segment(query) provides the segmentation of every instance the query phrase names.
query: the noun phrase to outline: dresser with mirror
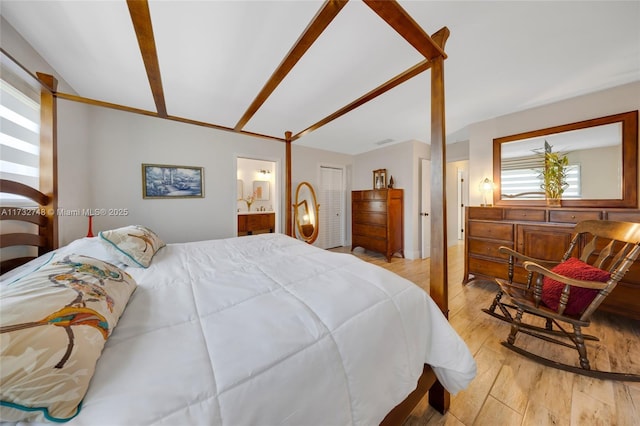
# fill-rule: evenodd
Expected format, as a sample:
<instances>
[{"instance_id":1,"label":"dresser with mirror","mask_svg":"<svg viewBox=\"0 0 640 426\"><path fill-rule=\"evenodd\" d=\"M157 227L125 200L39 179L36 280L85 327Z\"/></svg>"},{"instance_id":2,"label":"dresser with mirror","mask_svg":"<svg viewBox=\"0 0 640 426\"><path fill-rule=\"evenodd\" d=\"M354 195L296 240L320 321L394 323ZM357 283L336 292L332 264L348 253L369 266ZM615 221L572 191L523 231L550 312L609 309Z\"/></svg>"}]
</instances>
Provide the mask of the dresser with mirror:
<instances>
[{"instance_id":1,"label":"dresser with mirror","mask_svg":"<svg viewBox=\"0 0 640 426\"><path fill-rule=\"evenodd\" d=\"M467 207L465 215L465 267L463 283L478 279L506 278L508 258L498 252L498 247L504 245L529 256L549 260L559 260L572 238L574 224L582 220L595 219L640 222L640 212L638 204L638 110L494 139L493 175L495 186L493 207ZM516 179L518 168L536 171L535 159L539 158L539 146L546 141L560 151L568 153L571 164L578 168L576 189L562 199L562 207L547 207L543 191L517 189ZM627 275L599 309L631 318L640 319L640 265L634 265ZM526 283L526 271L517 264L514 272L517 282Z\"/></svg>"}]
</instances>

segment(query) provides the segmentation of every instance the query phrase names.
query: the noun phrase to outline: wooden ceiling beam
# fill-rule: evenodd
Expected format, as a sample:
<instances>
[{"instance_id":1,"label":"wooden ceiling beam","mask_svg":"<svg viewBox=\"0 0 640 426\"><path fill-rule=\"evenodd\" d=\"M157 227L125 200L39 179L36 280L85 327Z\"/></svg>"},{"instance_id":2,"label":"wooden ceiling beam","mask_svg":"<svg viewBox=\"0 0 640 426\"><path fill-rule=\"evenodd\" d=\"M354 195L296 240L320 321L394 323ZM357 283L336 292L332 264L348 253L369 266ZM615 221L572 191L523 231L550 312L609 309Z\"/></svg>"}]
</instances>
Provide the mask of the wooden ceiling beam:
<instances>
[{"instance_id":1,"label":"wooden ceiling beam","mask_svg":"<svg viewBox=\"0 0 640 426\"><path fill-rule=\"evenodd\" d=\"M167 113L159 64L149 7L147 0L127 0L129 11L135 31L147 74L158 115L162 117L167 117Z\"/></svg>"},{"instance_id":2,"label":"wooden ceiling beam","mask_svg":"<svg viewBox=\"0 0 640 426\"><path fill-rule=\"evenodd\" d=\"M258 94L244 114L235 126L235 130L240 130L244 127L293 68L306 52L318 38L347 3L349 0L328 0L318 12L302 34Z\"/></svg>"},{"instance_id":3,"label":"wooden ceiling beam","mask_svg":"<svg viewBox=\"0 0 640 426\"><path fill-rule=\"evenodd\" d=\"M400 74L340 109L321 120L295 135L291 140L296 140L305 135L317 129L342 116L366 103L383 94L406 81L418 75L431 67L431 62L426 59Z\"/></svg>"},{"instance_id":4,"label":"wooden ceiling beam","mask_svg":"<svg viewBox=\"0 0 640 426\"><path fill-rule=\"evenodd\" d=\"M56 92L55 95L57 98L86 104L96 106L118 110L153 117L204 127L210 128L222 131L237 133L248 136L257 137L281 142L285 142L284 138L244 131L238 131L232 128L211 123L204 122L176 116L166 115L162 116L157 112L145 110L97 100L60 92Z\"/></svg>"},{"instance_id":5,"label":"wooden ceiling beam","mask_svg":"<svg viewBox=\"0 0 640 426\"><path fill-rule=\"evenodd\" d=\"M396 1L384 0L362 0L368 6L426 58L430 60L437 57L441 56L446 59L447 56L444 51L418 24Z\"/></svg>"}]
</instances>

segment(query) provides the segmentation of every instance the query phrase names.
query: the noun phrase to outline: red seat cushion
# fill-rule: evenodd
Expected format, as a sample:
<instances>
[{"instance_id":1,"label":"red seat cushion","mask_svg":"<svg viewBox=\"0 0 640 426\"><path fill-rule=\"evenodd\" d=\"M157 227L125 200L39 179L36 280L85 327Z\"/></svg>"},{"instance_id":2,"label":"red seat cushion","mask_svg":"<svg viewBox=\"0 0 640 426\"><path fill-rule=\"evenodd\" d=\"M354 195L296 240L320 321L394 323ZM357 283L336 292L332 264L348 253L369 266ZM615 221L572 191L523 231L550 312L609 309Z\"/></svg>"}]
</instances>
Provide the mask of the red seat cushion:
<instances>
[{"instance_id":1,"label":"red seat cushion","mask_svg":"<svg viewBox=\"0 0 640 426\"><path fill-rule=\"evenodd\" d=\"M580 280L604 282L608 281L611 275L609 272L600 269L586 263L576 258L570 258L550 270L556 273L571 278ZM564 313L570 315L578 315L582 313L587 306L591 303L598 293L598 290L571 286L568 303L565 309ZM545 276L543 280L542 299L543 303L548 307L557 311L564 284Z\"/></svg>"}]
</instances>

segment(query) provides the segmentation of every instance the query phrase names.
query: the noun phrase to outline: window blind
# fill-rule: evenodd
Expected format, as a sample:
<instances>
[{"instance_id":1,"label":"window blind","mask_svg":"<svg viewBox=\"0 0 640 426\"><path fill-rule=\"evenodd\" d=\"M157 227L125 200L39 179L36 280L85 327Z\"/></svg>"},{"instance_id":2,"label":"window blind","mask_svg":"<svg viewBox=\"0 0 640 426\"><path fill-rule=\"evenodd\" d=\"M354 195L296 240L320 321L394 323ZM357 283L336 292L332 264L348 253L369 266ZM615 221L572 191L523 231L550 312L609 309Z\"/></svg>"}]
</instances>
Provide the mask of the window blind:
<instances>
[{"instance_id":1,"label":"window blind","mask_svg":"<svg viewBox=\"0 0 640 426\"><path fill-rule=\"evenodd\" d=\"M515 198L522 199L541 199L545 198L544 191L541 189L542 179L540 175L541 171L541 167L537 168L520 168L510 167L501 171L501 188L502 192L501 197L504 199L511 199ZM569 186L565 190L562 196L564 198L579 198L581 195L581 169L580 164L571 164L566 168L567 175L566 180Z\"/></svg>"},{"instance_id":2,"label":"window blind","mask_svg":"<svg viewBox=\"0 0 640 426\"><path fill-rule=\"evenodd\" d=\"M39 85L34 79L16 65L6 56L2 54L0 81L0 178L20 182L39 190L40 118ZM33 205L32 201L24 197L4 193L0 193L0 202L4 205L28 206Z\"/></svg>"}]
</instances>

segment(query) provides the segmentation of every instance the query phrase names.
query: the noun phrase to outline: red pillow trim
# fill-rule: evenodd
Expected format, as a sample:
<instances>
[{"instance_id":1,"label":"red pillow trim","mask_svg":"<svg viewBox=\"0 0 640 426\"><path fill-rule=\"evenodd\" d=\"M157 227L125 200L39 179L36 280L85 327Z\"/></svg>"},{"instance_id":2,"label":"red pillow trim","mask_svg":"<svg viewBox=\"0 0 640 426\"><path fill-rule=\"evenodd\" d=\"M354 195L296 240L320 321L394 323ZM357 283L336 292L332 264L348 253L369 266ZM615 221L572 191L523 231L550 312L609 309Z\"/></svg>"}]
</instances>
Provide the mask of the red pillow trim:
<instances>
[{"instance_id":1,"label":"red pillow trim","mask_svg":"<svg viewBox=\"0 0 640 426\"><path fill-rule=\"evenodd\" d=\"M570 258L551 269L554 273L579 280L605 282L609 280L611 274L605 271L588 264L576 258ZM598 290L571 286L568 303L563 314L574 315L580 315L598 294ZM543 303L549 308L557 311L560 303L560 299L564 284L545 276L543 280L542 297Z\"/></svg>"}]
</instances>

